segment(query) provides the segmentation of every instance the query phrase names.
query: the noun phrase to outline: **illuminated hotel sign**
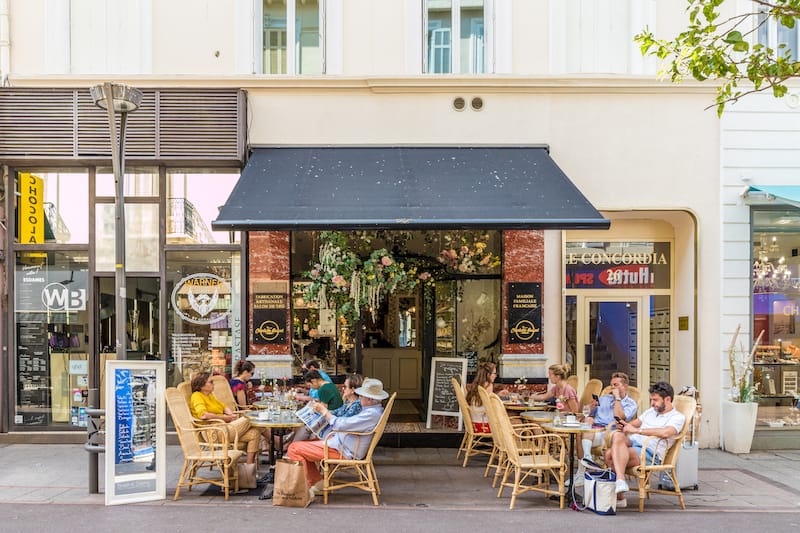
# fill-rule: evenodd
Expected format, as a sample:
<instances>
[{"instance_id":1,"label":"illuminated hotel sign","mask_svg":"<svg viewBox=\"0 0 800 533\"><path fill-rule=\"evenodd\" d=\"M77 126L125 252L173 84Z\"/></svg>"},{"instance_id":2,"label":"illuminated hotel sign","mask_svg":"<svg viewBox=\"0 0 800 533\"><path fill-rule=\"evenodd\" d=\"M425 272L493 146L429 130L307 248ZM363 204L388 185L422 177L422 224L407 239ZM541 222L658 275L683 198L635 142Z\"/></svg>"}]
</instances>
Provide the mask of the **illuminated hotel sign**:
<instances>
[{"instance_id":1,"label":"illuminated hotel sign","mask_svg":"<svg viewBox=\"0 0 800 533\"><path fill-rule=\"evenodd\" d=\"M669 242L603 243L571 243L567 243L564 260L565 266L565 288L600 288L604 289L623 288L637 288L666 289L670 288L670 273L671 251Z\"/></svg>"}]
</instances>

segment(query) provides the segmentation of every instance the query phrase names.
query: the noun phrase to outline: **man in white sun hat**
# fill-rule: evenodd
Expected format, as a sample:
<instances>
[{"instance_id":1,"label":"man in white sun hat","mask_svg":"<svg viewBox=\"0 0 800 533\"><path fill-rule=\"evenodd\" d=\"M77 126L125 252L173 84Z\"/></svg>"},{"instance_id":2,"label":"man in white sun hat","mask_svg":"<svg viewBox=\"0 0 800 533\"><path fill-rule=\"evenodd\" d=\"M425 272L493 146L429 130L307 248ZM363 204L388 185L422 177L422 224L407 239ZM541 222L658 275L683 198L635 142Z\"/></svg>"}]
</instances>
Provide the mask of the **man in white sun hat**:
<instances>
[{"instance_id":1,"label":"man in white sun hat","mask_svg":"<svg viewBox=\"0 0 800 533\"><path fill-rule=\"evenodd\" d=\"M354 391L360 398L362 409L359 414L349 417L338 417L333 415L324 404L318 403L314 405L314 409L325 417L330 426L331 430L354 432L370 432L377 426L383 413L382 401L390 395L384 390L382 382L374 378L366 378L361 386ZM322 480L318 464L323 457L324 440L293 442L289 447L286 455L288 459L304 462L308 486L313 487ZM327 440L330 458L363 458L366 454L371 440L349 435L345 436L340 433L332 433Z\"/></svg>"}]
</instances>

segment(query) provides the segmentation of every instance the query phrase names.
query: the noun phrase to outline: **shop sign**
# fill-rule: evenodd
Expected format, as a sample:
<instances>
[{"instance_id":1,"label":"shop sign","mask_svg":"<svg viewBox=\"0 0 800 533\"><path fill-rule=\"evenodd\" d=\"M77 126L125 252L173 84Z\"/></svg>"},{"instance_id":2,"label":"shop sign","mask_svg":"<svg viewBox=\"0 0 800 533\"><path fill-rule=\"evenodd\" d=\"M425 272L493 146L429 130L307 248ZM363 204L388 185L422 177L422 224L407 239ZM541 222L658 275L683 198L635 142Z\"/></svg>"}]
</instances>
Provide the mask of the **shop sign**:
<instances>
[{"instance_id":1,"label":"shop sign","mask_svg":"<svg viewBox=\"0 0 800 533\"><path fill-rule=\"evenodd\" d=\"M527 282L523 283L508 283L508 344L536 344L541 343L541 290L542 284L537 282Z\"/></svg>"},{"instance_id":2,"label":"shop sign","mask_svg":"<svg viewBox=\"0 0 800 533\"><path fill-rule=\"evenodd\" d=\"M278 293L254 293L253 298L253 344L263 345L268 344L284 344L288 341L286 335L288 324L288 303L286 294Z\"/></svg>"},{"instance_id":3,"label":"shop sign","mask_svg":"<svg viewBox=\"0 0 800 533\"><path fill-rule=\"evenodd\" d=\"M44 237L45 217L43 205L44 195L44 187L42 179L29 173L19 173L19 195L17 207L18 217L18 235L20 244L44 244Z\"/></svg>"},{"instance_id":4,"label":"shop sign","mask_svg":"<svg viewBox=\"0 0 800 533\"><path fill-rule=\"evenodd\" d=\"M228 281L214 274L208 273L197 273L186 277L177 282L172 292L171 301L176 313L182 320L195 324L211 324L227 318L230 312L231 289Z\"/></svg>"},{"instance_id":5,"label":"shop sign","mask_svg":"<svg viewBox=\"0 0 800 533\"><path fill-rule=\"evenodd\" d=\"M565 288L595 288L606 289L625 288L668 289L670 285L670 242L656 242L654 243L568 243L564 260L565 264Z\"/></svg>"}]
</instances>

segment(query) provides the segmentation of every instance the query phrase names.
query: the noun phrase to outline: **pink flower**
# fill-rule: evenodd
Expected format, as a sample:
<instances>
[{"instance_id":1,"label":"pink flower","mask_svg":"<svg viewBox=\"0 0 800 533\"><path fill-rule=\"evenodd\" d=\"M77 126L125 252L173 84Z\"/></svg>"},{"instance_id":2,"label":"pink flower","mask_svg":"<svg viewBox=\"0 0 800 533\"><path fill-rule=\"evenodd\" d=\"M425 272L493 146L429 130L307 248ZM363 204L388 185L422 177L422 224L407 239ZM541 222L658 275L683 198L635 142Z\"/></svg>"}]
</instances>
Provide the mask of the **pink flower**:
<instances>
[{"instance_id":1,"label":"pink flower","mask_svg":"<svg viewBox=\"0 0 800 533\"><path fill-rule=\"evenodd\" d=\"M480 262L480 264L485 266L486 265L491 261L492 257L491 255L486 255Z\"/></svg>"},{"instance_id":2,"label":"pink flower","mask_svg":"<svg viewBox=\"0 0 800 533\"><path fill-rule=\"evenodd\" d=\"M391 258L387 256L383 256L381 259L381 262L383 266L390 266L392 263L393 262Z\"/></svg>"},{"instance_id":3,"label":"pink flower","mask_svg":"<svg viewBox=\"0 0 800 533\"><path fill-rule=\"evenodd\" d=\"M425 281L429 279L431 275L430 274L429 272L424 272L419 275L419 279L423 281Z\"/></svg>"},{"instance_id":4,"label":"pink flower","mask_svg":"<svg viewBox=\"0 0 800 533\"><path fill-rule=\"evenodd\" d=\"M331 281L335 284L338 285L343 285L345 281L342 275L337 275L333 277Z\"/></svg>"},{"instance_id":5,"label":"pink flower","mask_svg":"<svg viewBox=\"0 0 800 533\"><path fill-rule=\"evenodd\" d=\"M461 248L461 252L464 253L465 253L469 252L469 248L466 246L462 246Z\"/></svg>"},{"instance_id":6,"label":"pink flower","mask_svg":"<svg viewBox=\"0 0 800 533\"><path fill-rule=\"evenodd\" d=\"M317 277L318 277L320 273L319 270L315 269L312 269L311 272L311 276L316 278Z\"/></svg>"}]
</instances>

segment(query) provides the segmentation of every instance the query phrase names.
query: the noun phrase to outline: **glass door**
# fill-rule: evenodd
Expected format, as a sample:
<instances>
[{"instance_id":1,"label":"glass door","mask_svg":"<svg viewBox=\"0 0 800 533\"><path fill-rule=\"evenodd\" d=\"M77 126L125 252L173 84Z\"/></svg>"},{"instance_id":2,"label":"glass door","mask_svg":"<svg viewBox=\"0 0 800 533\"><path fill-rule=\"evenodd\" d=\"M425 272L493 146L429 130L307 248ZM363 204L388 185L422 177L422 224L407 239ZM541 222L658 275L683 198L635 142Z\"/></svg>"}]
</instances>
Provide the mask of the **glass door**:
<instances>
[{"instance_id":1,"label":"glass door","mask_svg":"<svg viewBox=\"0 0 800 533\"><path fill-rule=\"evenodd\" d=\"M581 383L585 383L590 379L600 379L607 387L614 372L625 372L630 377L630 385L640 387L639 383L647 383L648 365L643 365L640 358L645 348L643 341L648 328L643 322L643 316L649 316L649 299L645 297L627 297L613 298L578 296L568 296L566 300L566 350L569 358L571 353L574 363L574 371L579 376Z\"/></svg>"}]
</instances>

